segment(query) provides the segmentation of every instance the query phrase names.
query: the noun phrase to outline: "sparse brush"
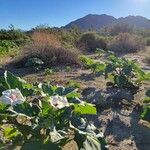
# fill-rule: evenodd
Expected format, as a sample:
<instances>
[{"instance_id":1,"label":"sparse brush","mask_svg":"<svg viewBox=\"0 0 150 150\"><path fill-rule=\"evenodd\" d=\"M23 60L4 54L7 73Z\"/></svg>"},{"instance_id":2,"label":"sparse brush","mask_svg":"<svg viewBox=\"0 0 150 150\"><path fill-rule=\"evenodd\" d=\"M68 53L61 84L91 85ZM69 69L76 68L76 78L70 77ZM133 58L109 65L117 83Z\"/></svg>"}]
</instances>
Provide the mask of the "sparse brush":
<instances>
[{"instance_id":1,"label":"sparse brush","mask_svg":"<svg viewBox=\"0 0 150 150\"><path fill-rule=\"evenodd\" d=\"M21 64L24 65L27 59L35 57L41 59L44 63L44 65L45 67L50 66L58 66L65 65L63 66L74 65L79 65L80 63L78 58L79 52L75 49L66 49L62 47L54 47L47 43L42 43L34 42L24 47L24 54L19 58L20 60L16 62L16 64L17 66ZM24 67L25 66L22 66L20 67ZM23 64L22 62L23 60Z\"/></svg>"},{"instance_id":2,"label":"sparse brush","mask_svg":"<svg viewBox=\"0 0 150 150\"><path fill-rule=\"evenodd\" d=\"M115 52L116 54L120 54L133 53L138 51L139 50L143 50L145 47L145 41L139 36L127 33L120 33L120 34L116 36L110 41L108 45L108 49L110 49L110 50Z\"/></svg>"},{"instance_id":3,"label":"sparse brush","mask_svg":"<svg viewBox=\"0 0 150 150\"><path fill-rule=\"evenodd\" d=\"M45 70L44 69L45 75L49 75L53 74L53 69L47 68Z\"/></svg>"},{"instance_id":4,"label":"sparse brush","mask_svg":"<svg viewBox=\"0 0 150 150\"><path fill-rule=\"evenodd\" d=\"M99 35L94 32L89 32L91 33L87 33L83 34L79 40L77 46L78 44L78 47L83 49L84 50L89 51L91 52L96 50L96 48L107 49L107 45L105 39L100 37Z\"/></svg>"},{"instance_id":5,"label":"sparse brush","mask_svg":"<svg viewBox=\"0 0 150 150\"><path fill-rule=\"evenodd\" d=\"M70 66L66 66L65 68L65 72L71 72L72 68Z\"/></svg>"},{"instance_id":6,"label":"sparse brush","mask_svg":"<svg viewBox=\"0 0 150 150\"><path fill-rule=\"evenodd\" d=\"M76 88L80 88L81 86L82 85L78 82L73 80L70 80L67 84L67 86Z\"/></svg>"}]
</instances>

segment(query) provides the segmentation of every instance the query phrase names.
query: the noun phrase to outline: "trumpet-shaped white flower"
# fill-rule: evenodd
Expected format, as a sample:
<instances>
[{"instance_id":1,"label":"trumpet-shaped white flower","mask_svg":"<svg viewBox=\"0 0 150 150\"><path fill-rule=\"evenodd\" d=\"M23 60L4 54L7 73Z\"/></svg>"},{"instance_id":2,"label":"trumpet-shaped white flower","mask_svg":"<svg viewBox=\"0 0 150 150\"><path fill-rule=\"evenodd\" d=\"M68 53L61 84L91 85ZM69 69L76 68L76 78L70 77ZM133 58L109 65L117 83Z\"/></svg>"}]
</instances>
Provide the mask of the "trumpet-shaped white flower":
<instances>
[{"instance_id":1,"label":"trumpet-shaped white flower","mask_svg":"<svg viewBox=\"0 0 150 150\"><path fill-rule=\"evenodd\" d=\"M9 89L11 90L7 90L2 92L2 96L0 97L0 101L5 104L9 104L13 106L14 105L23 103L25 100L25 99L21 93L19 89Z\"/></svg>"},{"instance_id":2,"label":"trumpet-shaped white flower","mask_svg":"<svg viewBox=\"0 0 150 150\"><path fill-rule=\"evenodd\" d=\"M66 97L62 96L61 96L55 95L57 96L51 96L51 98L50 102L53 107L58 109L62 109L62 108L70 106L69 105L69 104Z\"/></svg>"}]
</instances>

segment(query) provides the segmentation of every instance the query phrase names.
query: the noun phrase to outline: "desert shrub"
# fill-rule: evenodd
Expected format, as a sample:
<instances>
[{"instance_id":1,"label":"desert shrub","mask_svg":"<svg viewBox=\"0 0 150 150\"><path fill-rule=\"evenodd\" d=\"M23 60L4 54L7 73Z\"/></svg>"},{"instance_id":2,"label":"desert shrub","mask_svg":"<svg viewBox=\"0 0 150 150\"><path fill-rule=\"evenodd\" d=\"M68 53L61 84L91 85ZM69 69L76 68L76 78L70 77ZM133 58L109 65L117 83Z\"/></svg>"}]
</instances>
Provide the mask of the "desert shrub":
<instances>
[{"instance_id":1,"label":"desert shrub","mask_svg":"<svg viewBox=\"0 0 150 150\"><path fill-rule=\"evenodd\" d=\"M86 33L82 35L78 42L78 45L81 47L85 47L83 48L89 51L93 51L94 50L95 52L96 48L106 49L107 48L107 44L106 44L105 40L95 33L93 32L89 33Z\"/></svg>"},{"instance_id":2,"label":"desert shrub","mask_svg":"<svg viewBox=\"0 0 150 150\"><path fill-rule=\"evenodd\" d=\"M0 54L6 54L13 50L18 49L18 47L14 42L5 40L1 40L3 41L0 41Z\"/></svg>"},{"instance_id":3,"label":"desert shrub","mask_svg":"<svg viewBox=\"0 0 150 150\"><path fill-rule=\"evenodd\" d=\"M136 51L140 50L144 49L145 45L145 43L143 39L139 36L127 33L120 33L119 35L114 37L112 40L112 41L109 42L108 47L111 51L113 51L117 53L129 53L138 52Z\"/></svg>"},{"instance_id":4,"label":"desert shrub","mask_svg":"<svg viewBox=\"0 0 150 150\"><path fill-rule=\"evenodd\" d=\"M146 38L146 45L149 46L150 46L150 37Z\"/></svg>"},{"instance_id":5,"label":"desert shrub","mask_svg":"<svg viewBox=\"0 0 150 150\"><path fill-rule=\"evenodd\" d=\"M63 46L63 47L68 48L72 48L76 47L76 43L80 37L82 32L77 27L73 27L69 29L59 28L51 28L47 26L43 25L39 25L41 26L38 26L30 31L33 32L44 32L49 34L53 34L53 35L57 36L57 37Z\"/></svg>"},{"instance_id":6,"label":"desert shrub","mask_svg":"<svg viewBox=\"0 0 150 150\"><path fill-rule=\"evenodd\" d=\"M35 41L37 43L41 43L48 44L52 46L58 47L61 46L61 42L60 42L58 37L55 35L51 33L41 32L34 32L31 36L31 38L35 44Z\"/></svg>"},{"instance_id":7,"label":"desert shrub","mask_svg":"<svg viewBox=\"0 0 150 150\"><path fill-rule=\"evenodd\" d=\"M24 47L23 50L24 53L23 54L20 58L15 61L16 66L19 67L23 67L26 63L28 59L33 58L37 58L41 59L44 63L44 67L47 67L54 66L79 64L78 57L78 51L75 49L70 49L64 48L63 49L62 44L57 35L48 32L47 34L45 31L35 31L37 32L33 32L31 36L32 42Z\"/></svg>"},{"instance_id":8,"label":"desert shrub","mask_svg":"<svg viewBox=\"0 0 150 150\"><path fill-rule=\"evenodd\" d=\"M79 64L78 55L78 51L75 49L66 49L62 47L55 47L48 43L33 42L25 47L24 48L24 52L22 56L17 60L15 61L15 65L18 67L24 67L24 65L27 61L28 59L33 58L37 58L41 59L44 63L44 67L56 66L65 65L63 66L70 65L77 65Z\"/></svg>"},{"instance_id":9,"label":"desert shrub","mask_svg":"<svg viewBox=\"0 0 150 150\"><path fill-rule=\"evenodd\" d=\"M49 68L47 68L45 70L44 69L45 75L49 75L53 74L53 70Z\"/></svg>"},{"instance_id":10,"label":"desert shrub","mask_svg":"<svg viewBox=\"0 0 150 150\"><path fill-rule=\"evenodd\" d=\"M66 66L65 68L65 72L71 72L72 70L73 69L69 66Z\"/></svg>"},{"instance_id":11,"label":"desert shrub","mask_svg":"<svg viewBox=\"0 0 150 150\"><path fill-rule=\"evenodd\" d=\"M5 40L12 41L18 45L18 46L24 44L29 41L30 41L30 39L25 32L21 31L22 30L11 29L9 30L0 30L0 40Z\"/></svg>"},{"instance_id":12,"label":"desert shrub","mask_svg":"<svg viewBox=\"0 0 150 150\"><path fill-rule=\"evenodd\" d=\"M127 25L129 24L121 23L116 23L118 24L114 24L110 26L102 28L101 30L101 34L106 35L113 36L117 35L121 33L134 33L135 31L133 27L134 26Z\"/></svg>"}]
</instances>

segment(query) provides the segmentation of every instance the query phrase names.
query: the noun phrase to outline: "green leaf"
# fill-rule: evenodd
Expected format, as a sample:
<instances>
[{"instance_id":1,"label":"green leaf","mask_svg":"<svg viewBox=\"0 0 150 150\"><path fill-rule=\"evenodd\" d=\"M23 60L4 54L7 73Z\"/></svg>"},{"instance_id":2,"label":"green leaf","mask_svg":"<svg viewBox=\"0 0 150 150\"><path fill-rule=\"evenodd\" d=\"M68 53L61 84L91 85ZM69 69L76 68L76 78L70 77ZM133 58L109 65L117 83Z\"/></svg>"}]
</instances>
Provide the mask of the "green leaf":
<instances>
[{"instance_id":1,"label":"green leaf","mask_svg":"<svg viewBox=\"0 0 150 150\"><path fill-rule=\"evenodd\" d=\"M9 140L13 140L14 138L20 134L15 128L11 127L3 127L3 135L5 139Z\"/></svg>"},{"instance_id":2,"label":"green leaf","mask_svg":"<svg viewBox=\"0 0 150 150\"><path fill-rule=\"evenodd\" d=\"M69 99L80 98L81 96L81 94L76 92L70 92L72 93L68 93L66 96L68 100Z\"/></svg>"},{"instance_id":3,"label":"green leaf","mask_svg":"<svg viewBox=\"0 0 150 150\"><path fill-rule=\"evenodd\" d=\"M13 89L19 88L18 89L20 90L23 95L24 96L28 96L32 95L32 94L34 90L32 89L31 88L31 84L29 89L29 85L26 84L26 81L22 80L21 78L17 77L11 73L7 71L5 71L4 76L5 77L1 77L0 80L0 95L3 95L1 94L4 90Z\"/></svg>"},{"instance_id":4,"label":"green leaf","mask_svg":"<svg viewBox=\"0 0 150 150\"><path fill-rule=\"evenodd\" d=\"M44 93L46 93L50 96L54 95L55 91L57 88L56 86L52 86L47 84L42 84L42 89Z\"/></svg>"},{"instance_id":5,"label":"green leaf","mask_svg":"<svg viewBox=\"0 0 150 150\"><path fill-rule=\"evenodd\" d=\"M46 150L50 149L55 150L61 150L61 149L58 144L57 144L50 142L50 141L45 144L44 143L42 140L38 139L30 139L32 140L28 140L21 148L21 150Z\"/></svg>"},{"instance_id":6,"label":"green leaf","mask_svg":"<svg viewBox=\"0 0 150 150\"><path fill-rule=\"evenodd\" d=\"M10 89L16 89L14 88L22 89L24 83L26 83L26 82L18 77L17 77L11 73L7 71L4 73L6 83L8 83Z\"/></svg>"},{"instance_id":7,"label":"green leaf","mask_svg":"<svg viewBox=\"0 0 150 150\"><path fill-rule=\"evenodd\" d=\"M150 97L150 89L148 89L146 93L146 96Z\"/></svg>"},{"instance_id":8,"label":"green leaf","mask_svg":"<svg viewBox=\"0 0 150 150\"><path fill-rule=\"evenodd\" d=\"M84 104L85 103L81 104L71 104L74 106L74 110L73 111L78 114L97 114L96 107L95 109L94 105L86 103Z\"/></svg>"},{"instance_id":9,"label":"green leaf","mask_svg":"<svg viewBox=\"0 0 150 150\"><path fill-rule=\"evenodd\" d=\"M37 116L41 110L40 109L37 105L25 102L24 103L15 105L14 107L13 105L13 108L15 112L24 114L30 117L35 116Z\"/></svg>"},{"instance_id":10,"label":"green leaf","mask_svg":"<svg viewBox=\"0 0 150 150\"><path fill-rule=\"evenodd\" d=\"M141 117L142 119L147 121L150 122L150 106L146 106L145 108L144 106L144 110L142 114L141 113Z\"/></svg>"},{"instance_id":11,"label":"green leaf","mask_svg":"<svg viewBox=\"0 0 150 150\"><path fill-rule=\"evenodd\" d=\"M115 77L114 81L115 79L115 84L119 87L125 87L126 86L128 82L126 77L123 75L119 75L121 76L115 76Z\"/></svg>"},{"instance_id":12,"label":"green leaf","mask_svg":"<svg viewBox=\"0 0 150 150\"><path fill-rule=\"evenodd\" d=\"M125 66L122 71L124 74L129 76L130 75L131 75L132 70L132 66L130 64L129 66Z\"/></svg>"},{"instance_id":13,"label":"green leaf","mask_svg":"<svg viewBox=\"0 0 150 150\"><path fill-rule=\"evenodd\" d=\"M50 115L48 116L53 115L54 111L53 112L53 108L50 104L50 102L42 100L44 101L42 101L41 114L43 116L45 116Z\"/></svg>"},{"instance_id":14,"label":"green leaf","mask_svg":"<svg viewBox=\"0 0 150 150\"><path fill-rule=\"evenodd\" d=\"M9 105L6 105L0 102L0 113L2 113L6 111L9 107Z\"/></svg>"},{"instance_id":15,"label":"green leaf","mask_svg":"<svg viewBox=\"0 0 150 150\"><path fill-rule=\"evenodd\" d=\"M75 131L75 135L74 139L76 142L78 146L78 149L81 150L107 150L106 146L107 146L106 142L104 138L97 138L95 133L95 135L94 135L90 133L82 131L78 129L71 125L71 128Z\"/></svg>"},{"instance_id":16,"label":"green leaf","mask_svg":"<svg viewBox=\"0 0 150 150\"><path fill-rule=\"evenodd\" d=\"M143 102L146 103L150 103L150 97L146 97L146 99L145 97Z\"/></svg>"},{"instance_id":17,"label":"green leaf","mask_svg":"<svg viewBox=\"0 0 150 150\"><path fill-rule=\"evenodd\" d=\"M109 63L109 64L106 65L105 72L107 74L114 71L115 69L113 65Z\"/></svg>"}]
</instances>

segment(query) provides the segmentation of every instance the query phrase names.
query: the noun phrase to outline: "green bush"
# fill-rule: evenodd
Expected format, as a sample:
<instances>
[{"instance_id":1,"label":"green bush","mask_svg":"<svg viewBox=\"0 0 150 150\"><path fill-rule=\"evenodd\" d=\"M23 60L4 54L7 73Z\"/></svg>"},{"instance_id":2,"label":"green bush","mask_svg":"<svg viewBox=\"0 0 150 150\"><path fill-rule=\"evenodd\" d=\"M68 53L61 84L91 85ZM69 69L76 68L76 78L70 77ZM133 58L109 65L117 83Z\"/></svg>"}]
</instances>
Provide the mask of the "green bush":
<instances>
[{"instance_id":1,"label":"green bush","mask_svg":"<svg viewBox=\"0 0 150 150\"><path fill-rule=\"evenodd\" d=\"M45 70L44 69L45 75L49 75L53 74L53 69L47 68Z\"/></svg>"},{"instance_id":2,"label":"green bush","mask_svg":"<svg viewBox=\"0 0 150 150\"><path fill-rule=\"evenodd\" d=\"M146 38L146 45L149 46L150 46L150 37Z\"/></svg>"},{"instance_id":3,"label":"green bush","mask_svg":"<svg viewBox=\"0 0 150 150\"><path fill-rule=\"evenodd\" d=\"M71 72L72 70L73 69L69 66L66 66L65 68L65 72Z\"/></svg>"},{"instance_id":4,"label":"green bush","mask_svg":"<svg viewBox=\"0 0 150 150\"><path fill-rule=\"evenodd\" d=\"M78 47L81 47L85 50L91 51L95 51L97 47L98 48L103 49L105 50L107 47L107 45L104 39L105 38L102 38L97 34L93 32L89 33L86 33L82 35L78 42Z\"/></svg>"},{"instance_id":5,"label":"green bush","mask_svg":"<svg viewBox=\"0 0 150 150\"><path fill-rule=\"evenodd\" d=\"M0 54L6 54L15 49L18 49L18 46L13 42L11 41L3 40L1 41L0 42Z\"/></svg>"},{"instance_id":6,"label":"green bush","mask_svg":"<svg viewBox=\"0 0 150 150\"><path fill-rule=\"evenodd\" d=\"M81 86L82 85L78 82L73 80L70 80L67 84L67 86L76 88L80 88Z\"/></svg>"},{"instance_id":7,"label":"green bush","mask_svg":"<svg viewBox=\"0 0 150 150\"><path fill-rule=\"evenodd\" d=\"M11 29L9 30L0 30L0 40L5 40L12 41L18 45L18 46L24 44L29 41L30 41L30 39L25 32L24 32L20 30Z\"/></svg>"}]
</instances>

